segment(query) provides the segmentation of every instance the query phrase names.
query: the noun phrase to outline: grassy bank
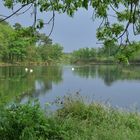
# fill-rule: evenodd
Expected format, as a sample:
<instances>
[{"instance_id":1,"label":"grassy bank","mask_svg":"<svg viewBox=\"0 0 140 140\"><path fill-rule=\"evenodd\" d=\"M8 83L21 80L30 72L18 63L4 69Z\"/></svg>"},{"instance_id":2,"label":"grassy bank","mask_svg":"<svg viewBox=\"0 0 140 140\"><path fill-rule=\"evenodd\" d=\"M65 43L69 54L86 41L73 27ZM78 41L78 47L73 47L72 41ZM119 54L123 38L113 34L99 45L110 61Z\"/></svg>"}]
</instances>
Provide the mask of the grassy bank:
<instances>
[{"instance_id":1,"label":"grassy bank","mask_svg":"<svg viewBox=\"0 0 140 140\"><path fill-rule=\"evenodd\" d=\"M107 107L96 103L86 104L81 101L67 98L62 102L62 108L53 113L47 113L41 109L38 103L32 104L30 103L22 105L13 105L7 108L2 108L0 114L0 139L3 140L61 140L117 140L135 140L140 139L139 131L140 129L140 116L138 113L134 113L124 112Z\"/></svg>"}]
</instances>

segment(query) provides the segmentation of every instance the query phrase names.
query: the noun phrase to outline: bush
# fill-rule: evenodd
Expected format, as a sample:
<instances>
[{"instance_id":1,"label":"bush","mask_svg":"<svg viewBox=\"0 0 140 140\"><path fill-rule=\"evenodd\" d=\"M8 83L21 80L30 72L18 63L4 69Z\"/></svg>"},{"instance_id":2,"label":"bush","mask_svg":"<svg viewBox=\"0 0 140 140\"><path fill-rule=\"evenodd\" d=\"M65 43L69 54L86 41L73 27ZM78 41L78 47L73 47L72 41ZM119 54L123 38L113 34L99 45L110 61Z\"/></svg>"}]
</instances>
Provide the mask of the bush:
<instances>
[{"instance_id":1,"label":"bush","mask_svg":"<svg viewBox=\"0 0 140 140\"><path fill-rule=\"evenodd\" d=\"M125 139L129 140L136 139L140 139L139 131L140 129L140 117L139 113L135 113L122 111L96 103L87 104L79 98L75 98L67 97L61 100L60 100L62 107L55 112L51 114L47 113L41 109L38 103L32 103L22 104L16 105L14 104L6 108L2 108L0 114L0 139L3 140L113 140L121 140Z\"/></svg>"},{"instance_id":2,"label":"bush","mask_svg":"<svg viewBox=\"0 0 140 140\"><path fill-rule=\"evenodd\" d=\"M61 136L61 134L59 134L61 129L57 126L57 123L55 123L55 119L51 119L48 117L46 115L40 107L38 103L33 104L29 103L21 105L16 105L14 104L7 108L2 110L0 114L0 139L3 140L37 140L56 139L62 139Z\"/></svg>"}]
</instances>

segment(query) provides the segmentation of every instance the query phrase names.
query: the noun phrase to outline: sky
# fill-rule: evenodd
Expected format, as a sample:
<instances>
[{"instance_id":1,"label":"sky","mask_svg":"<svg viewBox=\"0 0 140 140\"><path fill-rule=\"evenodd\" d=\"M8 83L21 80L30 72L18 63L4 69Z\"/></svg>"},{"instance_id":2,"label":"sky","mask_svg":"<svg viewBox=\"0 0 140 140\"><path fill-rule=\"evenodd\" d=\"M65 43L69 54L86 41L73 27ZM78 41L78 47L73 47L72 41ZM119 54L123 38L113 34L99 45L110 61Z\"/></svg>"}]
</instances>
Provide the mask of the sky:
<instances>
[{"instance_id":1,"label":"sky","mask_svg":"<svg viewBox=\"0 0 140 140\"><path fill-rule=\"evenodd\" d=\"M98 40L96 38L96 30L100 23L100 21L99 20L93 21L92 19L92 15L93 11L90 7L88 11L84 10L86 9L81 9L76 12L74 16L75 17L69 17L68 15L64 14L59 14L57 13L55 17L55 24L54 29L50 37L53 41L53 43L58 43L62 46L64 47L64 52L71 52L80 48L89 47L89 48L94 47L99 47L103 44L98 44ZM14 23L18 22L24 26L31 26L33 23L33 18L30 13L32 12L30 11L20 16L15 16L9 19L8 22L9 22L13 25ZM3 6L2 1L0 1L0 15L2 14L7 15L11 14L11 10L9 10ZM45 13L41 14L39 13L37 18L42 18L46 21L48 21L50 18L52 14L53 13ZM140 35L135 37L132 34L132 27L129 28L130 32L130 40L135 40L140 41ZM45 26L43 30L40 31L46 33L46 35L48 35L51 29L51 26ZM113 23L116 20L112 19L111 19ZM112 11L110 11L110 14L112 14Z\"/></svg>"},{"instance_id":2,"label":"sky","mask_svg":"<svg viewBox=\"0 0 140 140\"><path fill-rule=\"evenodd\" d=\"M92 20L92 9L90 9L87 11L83 9L79 9L75 14L74 17L69 17L68 15L64 14L56 14L55 20L55 24L54 29L50 37L53 41L54 43L58 43L64 47L64 52L71 52L80 48L89 47L96 47L100 45L97 45L96 33L96 29L97 29L99 23ZM15 16L9 19L8 22L9 22L13 25L14 23L18 22L24 26L28 26L32 25L33 21L33 16L32 18L30 12L20 16ZM11 12L11 10L9 10L3 6L1 2L0 3L0 14L9 15ZM40 17L46 20L53 14L51 13L41 15L40 13L38 18L40 18ZM52 26L45 26L43 30L40 31L43 32L47 34L49 34L51 27Z\"/></svg>"}]
</instances>

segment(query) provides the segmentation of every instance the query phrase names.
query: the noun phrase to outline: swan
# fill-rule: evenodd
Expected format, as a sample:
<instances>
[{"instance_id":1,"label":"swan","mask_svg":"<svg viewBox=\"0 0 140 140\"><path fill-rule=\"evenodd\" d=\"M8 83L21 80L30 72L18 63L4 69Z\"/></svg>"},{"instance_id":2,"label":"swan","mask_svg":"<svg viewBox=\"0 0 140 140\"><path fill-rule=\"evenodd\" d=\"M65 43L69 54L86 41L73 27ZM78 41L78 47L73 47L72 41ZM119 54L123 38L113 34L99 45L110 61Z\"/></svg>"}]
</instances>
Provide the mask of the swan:
<instances>
[{"instance_id":1,"label":"swan","mask_svg":"<svg viewBox=\"0 0 140 140\"><path fill-rule=\"evenodd\" d=\"M72 71L74 71L74 68L72 68Z\"/></svg>"},{"instance_id":2,"label":"swan","mask_svg":"<svg viewBox=\"0 0 140 140\"><path fill-rule=\"evenodd\" d=\"M34 72L33 71L33 69L30 69L30 73Z\"/></svg>"},{"instance_id":3,"label":"swan","mask_svg":"<svg viewBox=\"0 0 140 140\"><path fill-rule=\"evenodd\" d=\"M28 70L28 68L25 68L26 73Z\"/></svg>"}]
</instances>

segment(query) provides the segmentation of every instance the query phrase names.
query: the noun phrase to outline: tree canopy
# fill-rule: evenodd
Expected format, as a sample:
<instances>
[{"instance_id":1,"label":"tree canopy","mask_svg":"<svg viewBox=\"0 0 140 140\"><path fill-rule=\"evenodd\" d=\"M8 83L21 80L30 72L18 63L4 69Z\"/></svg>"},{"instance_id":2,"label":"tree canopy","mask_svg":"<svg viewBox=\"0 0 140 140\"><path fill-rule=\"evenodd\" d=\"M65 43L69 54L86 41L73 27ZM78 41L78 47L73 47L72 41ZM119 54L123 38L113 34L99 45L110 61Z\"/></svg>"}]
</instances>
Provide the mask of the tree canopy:
<instances>
[{"instance_id":1,"label":"tree canopy","mask_svg":"<svg viewBox=\"0 0 140 140\"><path fill-rule=\"evenodd\" d=\"M84 8L88 10L89 6L93 8L93 18L96 19L98 18L102 20L97 31L97 38L101 41L103 41L105 45L110 45L118 43L121 44L126 44L131 43L129 40L129 27L132 26L133 34L136 35L140 34L140 0L3 0L3 4L8 8L13 10L13 13L10 15L0 15L6 18L0 21L3 21L11 17L15 14L17 15L22 14L23 14L33 7L34 20L33 25L34 27L41 28L46 24L50 24L52 20L52 29L54 25L55 13L56 11L60 13L66 13L71 16L73 16L76 11L80 8ZM46 21L42 19L37 19L37 17L38 11L43 12L48 12L52 11L52 17L48 20L50 21ZM112 24L112 18L115 18L114 22Z\"/></svg>"},{"instance_id":2,"label":"tree canopy","mask_svg":"<svg viewBox=\"0 0 140 140\"><path fill-rule=\"evenodd\" d=\"M50 62L50 63L55 61L55 62L59 61L61 57L63 54L63 47L58 44L53 44L51 39L49 37L42 33L40 33L36 31L36 36L34 36L34 32L33 28L29 27L23 27L18 23L16 23L13 27L8 24L7 22L3 22L3 24L0 23L0 62L8 62L12 63L19 62Z\"/></svg>"},{"instance_id":3,"label":"tree canopy","mask_svg":"<svg viewBox=\"0 0 140 140\"><path fill-rule=\"evenodd\" d=\"M48 36L44 38L44 36L42 33L41 39L39 43L43 45L43 44L47 42L51 42L48 37L49 37L53 30L55 19L55 14L56 12L61 13L66 13L70 16L74 16L74 14L78 9L83 8L87 10L92 7L93 11L92 16L93 20L100 19L99 22L100 21L97 31L96 36L99 41L108 49L106 50L110 50L110 48L115 46L115 50L114 48L113 51L112 55L117 54L118 56L118 50L121 50L121 56L120 54L119 56L120 60L123 59L128 61L129 57L129 56L125 54L131 54L131 51L127 51L124 53L126 51L122 51L127 46L134 46L135 43L134 40L130 40L129 36L133 34L135 36L140 34L140 0L2 0L3 5L13 11L10 15L5 15L1 13L0 16L1 19L0 22L2 22L10 18L14 15L21 15L29 11L30 14L34 15L33 26L32 26L36 34L36 29L40 29L44 27L44 26L52 23L52 28ZM42 19L41 16L36 16L41 13L45 14L44 13L47 12L52 12L52 17L46 21L46 19ZM136 49L140 46L133 48L133 52L138 50ZM21 26L16 25L15 29L19 29L20 27ZM127 50L129 50L129 47L128 48ZM43 52L42 55L43 57Z\"/></svg>"}]
</instances>

